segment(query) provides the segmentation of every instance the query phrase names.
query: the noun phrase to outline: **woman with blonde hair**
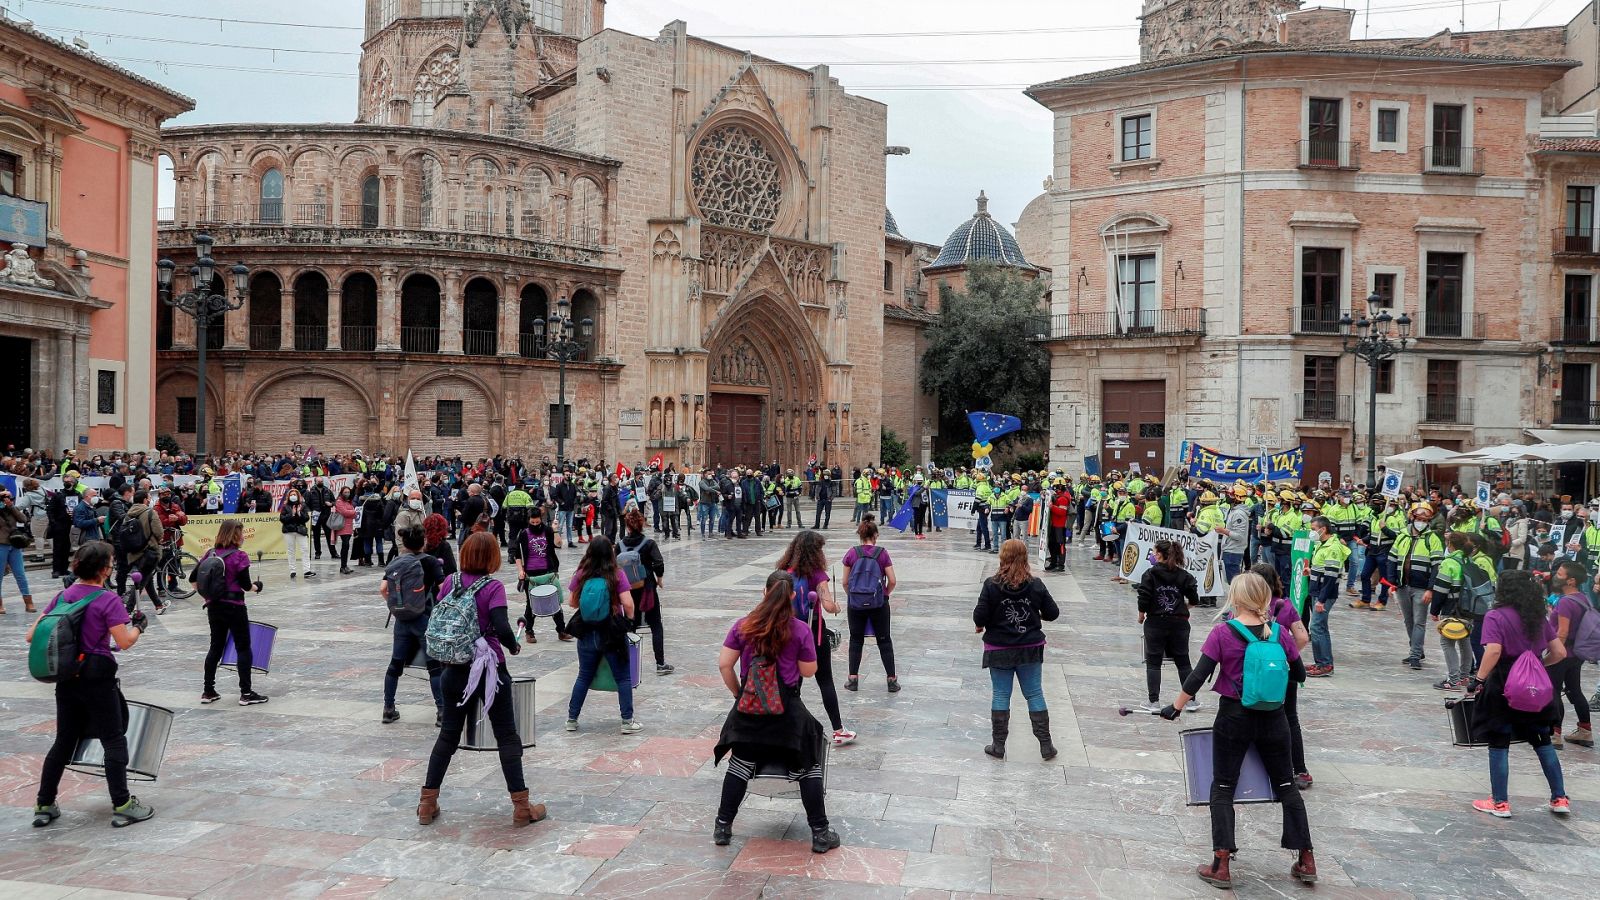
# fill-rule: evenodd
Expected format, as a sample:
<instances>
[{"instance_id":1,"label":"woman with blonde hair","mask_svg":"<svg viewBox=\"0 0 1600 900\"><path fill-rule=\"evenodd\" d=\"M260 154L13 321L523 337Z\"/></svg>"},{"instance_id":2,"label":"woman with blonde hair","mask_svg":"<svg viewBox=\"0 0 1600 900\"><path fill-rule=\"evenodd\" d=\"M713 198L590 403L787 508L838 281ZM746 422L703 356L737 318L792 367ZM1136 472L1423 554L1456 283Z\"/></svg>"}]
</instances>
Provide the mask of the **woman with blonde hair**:
<instances>
[{"instance_id":1,"label":"woman with blonde hair","mask_svg":"<svg viewBox=\"0 0 1600 900\"><path fill-rule=\"evenodd\" d=\"M998 572L984 582L972 617L978 633L985 635L982 666L990 671L992 692L991 719L993 741L983 752L996 759L1003 759L1008 735L1013 681L1021 687L1027 702L1033 734L1039 740L1042 759L1049 760L1058 755L1051 738L1048 711L1041 684L1043 655L1046 642L1041 622L1057 620L1060 609L1041 580L1030 574L1027 545L1020 539L1008 539L1000 545Z\"/></svg>"},{"instance_id":2,"label":"woman with blonde hair","mask_svg":"<svg viewBox=\"0 0 1600 900\"><path fill-rule=\"evenodd\" d=\"M1163 718L1174 721L1215 673L1218 677L1213 690L1220 696L1212 733L1212 780L1209 801L1214 858L1196 868L1198 877L1215 887L1231 888L1230 859L1237 850L1233 802L1243 761L1252 745L1258 751L1283 812L1281 847L1299 852L1290 872L1292 878L1310 884L1317 880L1306 808L1294 779L1289 725L1283 706L1286 685L1280 684L1275 706L1261 664L1277 654L1263 653L1250 670L1263 673L1246 691L1246 654L1254 643L1276 641L1283 651L1279 664L1287 662L1289 681L1304 683L1306 672L1295 637L1271 617L1272 591L1261 576L1249 571L1236 577L1227 590L1231 619L1215 623L1203 645L1200 657L1175 701L1160 712ZM1243 705L1248 694L1255 704L1250 707Z\"/></svg>"}]
</instances>

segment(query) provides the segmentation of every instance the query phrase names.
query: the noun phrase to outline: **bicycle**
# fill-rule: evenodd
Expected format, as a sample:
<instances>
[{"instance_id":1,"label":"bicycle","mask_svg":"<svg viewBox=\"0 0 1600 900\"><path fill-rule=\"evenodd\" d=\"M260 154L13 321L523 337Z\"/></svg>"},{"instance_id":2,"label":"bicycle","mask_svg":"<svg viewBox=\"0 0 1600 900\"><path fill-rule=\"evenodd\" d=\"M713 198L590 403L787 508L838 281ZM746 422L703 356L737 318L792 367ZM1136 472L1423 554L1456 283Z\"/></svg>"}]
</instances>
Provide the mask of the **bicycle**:
<instances>
[{"instance_id":1,"label":"bicycle","mask_svg":"<svg viewBox=\"0 0 1600 900\"><path fill-rule=\"evenodd\" d=\"M179 548L178 543L182 536L182 529L170 529L175 533L172 539L163 542L158 563L153 573L158 591L170 600L180 600L187 599L195 594L196 589L189 581L189 576L197 567L200 561L194 555Z\"/></svg>"}]
</instances>

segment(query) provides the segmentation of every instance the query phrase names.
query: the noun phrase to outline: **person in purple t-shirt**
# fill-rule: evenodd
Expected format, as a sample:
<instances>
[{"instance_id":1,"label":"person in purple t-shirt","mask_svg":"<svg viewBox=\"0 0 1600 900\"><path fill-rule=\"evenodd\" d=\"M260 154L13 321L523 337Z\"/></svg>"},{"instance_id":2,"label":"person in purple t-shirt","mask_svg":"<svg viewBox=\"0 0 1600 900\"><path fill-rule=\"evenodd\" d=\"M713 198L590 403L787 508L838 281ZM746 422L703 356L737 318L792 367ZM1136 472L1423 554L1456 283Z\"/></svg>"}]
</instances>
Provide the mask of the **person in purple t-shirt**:
<instances>
[{"instance_id":1,"label":"person in purple t-shirt","mask_svg":"<svg viewBox=\"0 0 1600 900\"><path fill-rule=\"evenodd\" d=\"M1545 668L1555 667L1566 658L1566 649L1549 619L1544 587L1530 572L1516 570L1503 572L1498 579L1495 602L1482 621L1483 656L1466 689L1478 697L1472 721L1472 736L1488 745L1491 788L1491 797L1474 801L1473 808L1499 818L1511 817L1508 799L1509 745L1513 739L1525 741L1535 750L1550 790L1549 810L1562 816L1570 812L1558 756L1551 739L1552 728L1559 727L1562 712L1559 693L1554 693L1544 708L1533 713L1511 708L1506 696L1506 682L1517 659L1527 651L1541 656Z\"/></svg>"},{"instance_id":2,"label":"person in purple t-shirt","mask_svg":"<svg viewBox=\"0 0 1600 900\"><path fill-rule=\"evenodd\" d=\"M1565 741L1584 747L1593 747L1590 704L1581 687L1582 660L1571 653L1578 626L1584 617L1597 612L1582 589L1589 576L1585 566L1573 559L1561 562L1551 574L1549 586L1553 596L1560 595L1550 615L1558 636L1567 650L1568 658L1550 670L1552 681L1562 690L1574 709L1577 727L1565 736Z\"/></svg>"},{"instance_id":3,"label":"person in purple t-shirt","mask_svg":"<svg viewBox=\"0 0 1600 900\"><path fill-rule=\"evenodd\" d=\"M269 698L253 691L251 682L253 659L248 613L245 598L247 592L260 592L261 585L251 582L249 554L241 549L243 526L239 519L225 519L220 524L212 548L201 558L201 563L214 556L222 558L225 566L225 591L221 596L204 599L210 638L203 670L204 683L200 703L209 704L221 699L215 688L216 672L230 635L234 642L240 694L239 706L267 703ZM189 580L196 581L201 566L197 565Z\"/></svg>"},{"instance_id":4,"label":"person in purple t-shirt","mask_svg":"<svg viewBox=\"0 0 1600 900\"><path fill-rule=\"evenodd\" d=\"M129 759L124 720L124 702L117 683L117 663L112 651L132 648L147 626L144 612L136 609L131 617L117 594L105 584L113 569L114 551L110 544L95 540L79 547L70 566L76 581L44 607L41 620L59 606L66 606L91 597L81 622L78 648L83 657L77 676L55 682L57 722L55 739L44 760L34 811L33 827L48 827L61 813L55 801L61 777L81 739L99 738L104 751L104 770L113 806L113 827L121 827L149 819L155 812L128 791L126 769ZM31 643L38 619L26 635Z\"/></svg>"},{"instance_id":5,"label":"person in purple t-shirt","mask_svg":"<svg viewBox=\"0 0 1600 900\"><path fill-rule=\"evenodd\" d=\"M1216 623L1203 644L1200 657L1175 701L1160 712L1163 718L1174 720L1216 672L1214 692L1220 695L1212 732L1212 779L1209 802L1214 858L1196 868L1198 877L1216 887L1231 888L1230 857L1237 849L1233 801L1244 759L1252 745L1257 750L1282 808L1283 820L1281 846L1299 853L1290 876L1308 884L1318 880L1305 804L1293 778L1291 739L1286 715L1282 707L1270 710L1246 708L1241 702L1247 640L1227 621ZM1272 591L1262 576L1247 571L1230 582L1227 595L1232 619L1267 640L1275 625L1277 638L1290 665L1290 682L1303 682L1307 673L1295 637L1272 618Z\"/></svg>"}]
</instances>

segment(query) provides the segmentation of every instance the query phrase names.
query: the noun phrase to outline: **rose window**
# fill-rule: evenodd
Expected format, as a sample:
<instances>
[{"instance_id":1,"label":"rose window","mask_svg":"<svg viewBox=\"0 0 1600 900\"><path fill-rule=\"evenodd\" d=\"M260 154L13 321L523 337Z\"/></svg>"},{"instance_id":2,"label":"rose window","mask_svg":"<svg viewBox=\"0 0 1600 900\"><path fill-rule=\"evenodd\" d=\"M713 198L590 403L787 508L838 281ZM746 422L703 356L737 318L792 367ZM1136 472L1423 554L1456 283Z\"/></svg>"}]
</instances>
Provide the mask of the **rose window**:
<instances>
[{"instance_id":1,"label":"rose window","mask_svg":"<svg viewBox=\"0 0 1600 900\"><path fill-rule=\"evenodd\" d=\"M715 128L696 148L691 174L695 203L703 218L711 224L757 232L768 232L776 221L782 200L780 165L759 138L739 125L730 124Z\"/></svg>"}]
</instances>

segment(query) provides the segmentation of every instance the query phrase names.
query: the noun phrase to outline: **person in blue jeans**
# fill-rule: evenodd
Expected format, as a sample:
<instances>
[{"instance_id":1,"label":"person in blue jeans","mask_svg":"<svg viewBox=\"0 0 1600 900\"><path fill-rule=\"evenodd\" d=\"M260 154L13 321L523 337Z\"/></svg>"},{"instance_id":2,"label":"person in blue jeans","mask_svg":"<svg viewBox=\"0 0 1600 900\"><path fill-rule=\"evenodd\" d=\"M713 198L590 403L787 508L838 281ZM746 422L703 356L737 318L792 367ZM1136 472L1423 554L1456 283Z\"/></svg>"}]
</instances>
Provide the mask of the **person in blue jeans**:
<instances>
[{"instance_id":1,"label":"person in blue jeans","mask_svg":"<svg viewBox=\"0 0 1600 900\"><path fill-rule=\"evenodd\" d=\"M3 589L3 579L7 569L12 574L23 599L26 612L35 612L32 594L25 569L23 547L10 542L12 535L29 536L29 524L27 518L17 507L10 490L0 489L0 589ZM0 614L4 611L3 599L0 599Z\"/></svg>"},{"instance_id":2,"label":"person in blue jeans","mask_svg":"<svg viewBox=\"0 0 1600 900\"><path fill-rule=\"evenodd\" d=\"M427 612L408 621L394 618L391 659L384 678L384 703L381 722L390 724L400 719L395 703L399 679L406 666L426 644L426 633L430 617ZM445 576L440 561L424 552L425 532L420 527L403 529L397 534L407 554L418 556L423 572L423 589L427 597L434 597ZM423 652L431 693L436 708L435 727L442 723L443 705L441 690L442 666ZM399 589L386 578L381 583L380 594L388 602L391 591Z\"/></svg>"},{"instance_id":3,"label":"person in blue jeans","mask_svg":"<svg viewBox=\"0 0 1600 900\"><path fill-rule=\"evenodd\" d=\"M617 689L623 734L633 734L642 730L642 726L634 717L632 689L627 645L622 635L613 629L610 622L597 623L575 616L568 626L569 633L576 633L579 670L569 701L566 731L577 731L581 710L602 659L610 666ZM635 614L633 587L624 571L618 567L614 546L605 536L597 536L591 541L568 586L570 607L579 609L583 587L592 579L602 579L611 594L611 614L624 616L631 621Z\"/></svg>"},{"instance_id":4,"label":"person in blue jeans","mask_svg":"<svg viewBox=\"0 0 1600 900\"><path fill-rule=\"evenodd\" d=\"M992 743L984 748L986 755L1003 760L1008 736L1013 682L1020 686L1027 702L1031 728L1040 745L1041 757L1047 761L1058 755L1051 738L1048 711L1041 684L1043 657L1046 642L1041 622L1057 620L1060 609L1041 580L1030 574L1027 545L1019 539L1008 539L1000 546L998 572L984 582L972 616L977 632L983 636L984 648L982 666L990 671L992 694L991 709Z\"/></svg>"}]
</instances>

